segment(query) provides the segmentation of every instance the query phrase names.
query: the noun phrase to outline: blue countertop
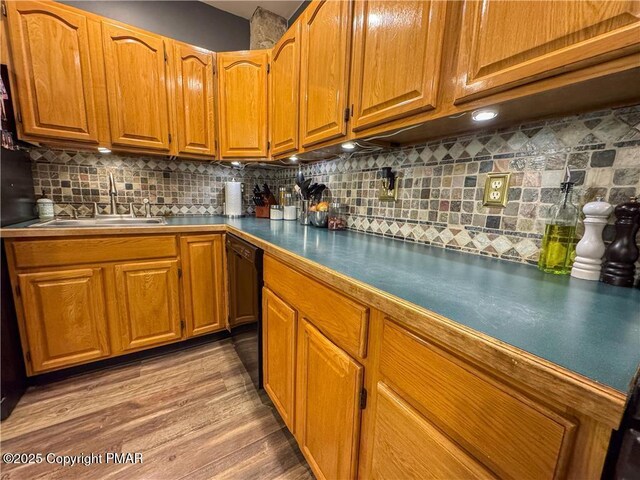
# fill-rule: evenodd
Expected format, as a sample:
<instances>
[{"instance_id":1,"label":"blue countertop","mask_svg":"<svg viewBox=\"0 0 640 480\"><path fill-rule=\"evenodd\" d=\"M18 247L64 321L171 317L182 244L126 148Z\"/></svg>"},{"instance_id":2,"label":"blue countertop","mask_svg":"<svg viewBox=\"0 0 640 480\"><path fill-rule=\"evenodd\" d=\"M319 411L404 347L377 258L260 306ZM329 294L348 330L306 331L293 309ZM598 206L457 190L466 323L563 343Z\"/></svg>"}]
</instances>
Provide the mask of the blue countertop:
<instances>
[{"instance_id":1,"label":"blue countertop","mask_svg":"<svg viewBox=\"0 0 640 480\"><path fill-rule=\"evenodd\" d=\"M227 224L281 248L445 317L625 393L640 361L640 289L616 287L601 283L542 273L533 266L514 263L407 242L362 234L350 231L332 232L327 230L300 226L297 222L273 221L250 217L235 219L204 217L168 217L167 226L181 226Z\"/></svg>"}]
</instances>

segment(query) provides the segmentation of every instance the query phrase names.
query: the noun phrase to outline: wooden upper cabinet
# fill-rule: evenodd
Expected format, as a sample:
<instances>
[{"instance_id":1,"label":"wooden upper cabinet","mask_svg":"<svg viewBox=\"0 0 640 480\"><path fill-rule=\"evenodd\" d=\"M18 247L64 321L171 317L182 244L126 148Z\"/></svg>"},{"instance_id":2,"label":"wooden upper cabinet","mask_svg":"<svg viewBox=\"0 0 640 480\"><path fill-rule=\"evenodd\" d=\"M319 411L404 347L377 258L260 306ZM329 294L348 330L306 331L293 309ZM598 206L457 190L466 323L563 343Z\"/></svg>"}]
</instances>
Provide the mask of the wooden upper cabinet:
<instances>
[{"instance_id":1,"label":"wooden upper cabinet","mask_svg":"<svg viewBox=\"0 0 640 480\"><path fill-rule=\"evenodd\" d=\"M271 155L278 155L296 151L299 147L299 86L300 64L300 22L296 22L284 35L273 49L270 73L270 115L269 120L271 140Z\"/></svg>"},{"instance_id":2,"label":"wooden upper cabinet","mask_svg":"<svg viewBox=\"0 0 640 480\"><path fill-rule=\"evenodd\" d=\"M219 97L219 129L220 157L225 158L264 158L268 156L267 99L267 70L269 58L268 52L263 50L218 53Z\"/></svg>"},{"instance_id":3,"label":"wooden upper cabinet","mask_svg":"<svg viewBox=\"0 0 640 480\"><path fill-rule=\"evenodd\" d=\"M349 57L352 2L335 0L315 0L306 9L301 20L301 64L300 87L300 124L302 145L306 147L346 135L347 112L348 106L347 98L349 79Z\"/></svg>"},{"instance_id":4,"label":"wooden upper cabinet","mask_svg":"<svg viewBox=\"0 0 640 480\"><path fill-rule=\"evenodd\" d=\"M214 99L214 76L215 54L209 51L178 42L174 42L174 49L176 80L175 96L177 127L177 154L215 156Z\"/></svg>"},{"instance_id":5,"label":"wooden upper cabinet","mask_svg":"<svg viewBox=\"0 0 640 480\"><path fill-rule=\"evenodd\" d=\"M224 235L220 234L206 235L182 236L181 241L181 253L185 273L183 279L183 286L187 337L219 331L225 328L226 306L224 268Z\"/></svg>"},{"instance_id":6,"label":"wooden upper cabinet","mask_svg":"<svg viewBox=\"0 0 640 480\"><path fill-rule=\"evenodd\" d=\"M179 302L179 285L177 260L167 260L115 265L116 292L118 308L121 345L121 350L134 350L178 340L182 337Z\"/></svg>"},{"instance_id":7,"label":"wooden upper cabinet","mask_svg":"<svg viewBox=\"0 0 640 480\"><path fill-rule=\"evenodd\" d=\"M460 102L475 99L554 75L567 72L640 51L640 3L636 1L587 1L542 1L510 2L495 0L465 1L461 43L459 56L456 101Z\"/></svg>"},{"instance_id":8,"label":"wooden upper cabinet","mask_svg":"<svg viewBox=\"0 0 640 480\"><path fill-rule=\"evenodd\" d=\"M296 429L295 434L301 449L318 479L355 479L360 425L360 399L363 377L363 367L328 339L307 320L303 320L299 329L298 354L298 370L296 398Z\"/></svg>"},{"instance_id":9,"label":"wooden upper cabinet","mask_svg":"<svg viewBox=\"0 0 640 480\"><path fill-rule=\"evenodd\" d=\"M134 147L146 150L170 151L170 122L168 98L169 92L166 64L169 60L164 39L159 36L147 33L131 27L103 21L103 40L112 143L119 146Z\"/></svg>"},{"instance_id":10,"label":"wooden upper cabinet","mask_svg":"<svg viewBox=\"0 0 640 480\"><path fill-rule=\"evenodd\" d=\"M354 25L354 39L352 63L351 101L353 106L351 130L355 131L436 107L437 96L444 31L446 1L408 1L364 0L355 2Z\"/></svg>"},{"instance_id":11,"label":"wooden upper cabinet","mask_svg":"<svg viewBox=\"0 0 640 480\"><path fill-rule=\"evenodd\" d=\"M98 143L96 103L91 55L98 55L99 51L91 51L87 18L64 6L51 2L27 1L6 2L9 21L9 33L15 68L19 103L22 120L21 129L28 135L93 143Z\"/></svg>"},{"instance_id":12,"label":"wooden upper cabinet","mask_svg":"<svg viewBox=\"0 0 640 480\"><path fill-rule=\"evenodd\" d=\"M295 378L297 329L297 312L268 289L264 287L263 292L263 329L262 327L264 387L289 430L294 432Z\"/></svg>"},{"instance_id":13,"label":"wooden upper cabinet","mask_svg":"<svg viewBox=\"0 0 640 480\"><path fill-rule=\"evenodd\" d=\"M18 280L21 294L26 334L33 372L39 372L94 360L110 355L105 297L103 282L103 271L99 268L81 268L40 273L18 274Z\"/></svg>"}]
</instances>

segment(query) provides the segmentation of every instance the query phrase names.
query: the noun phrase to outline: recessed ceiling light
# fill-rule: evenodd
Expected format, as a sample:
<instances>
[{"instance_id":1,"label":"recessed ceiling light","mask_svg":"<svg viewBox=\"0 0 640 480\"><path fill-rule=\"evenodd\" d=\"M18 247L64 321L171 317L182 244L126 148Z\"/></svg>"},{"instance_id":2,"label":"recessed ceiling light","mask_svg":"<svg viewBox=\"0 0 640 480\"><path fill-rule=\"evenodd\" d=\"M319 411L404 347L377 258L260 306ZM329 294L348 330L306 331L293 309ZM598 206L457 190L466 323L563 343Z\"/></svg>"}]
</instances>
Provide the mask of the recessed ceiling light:
<instances>
[{"instance_id":1,"label":"recessed ceiling light","mask_svg":"<svg viewBox=\"0 0 640 480\"><path fill-rule=\"evenodd\" d=\"M356 148L356 144L353 142L346 142L341 145L342 149L347 150L353 150Z\"/></svg>"},{"instance_id":2,"label":"recessed ceiling light","mask_svg":"<svg viewBox=\"0 0 640 480\"><path fill-rule=\"evenodd\" d=\"M489 109L483 109L481 110L477 110L473 112L471 116L474 121L479 122L487 121L493 119L499 115L497 111Z\"/></svg>"},{"instance_id":3,"label":"recessed ceiling light","mask_svg":"<svg viewBox=\"0 0 640 480\"><path fill-rule=\"evenodd\" d=\"M232 164L231 165L235 166L239 166L242 164L238 161L234 161L230 163Z\"/></svg>"},{"instance_id":4,"label":"recessed ceiling light","mask_svg":"<svg viewBox=\"0 0 640 480\"><path fill-rule=\"evenodd\" d=\"M98 151L101 153L106 154L111 153L111 150L105 147L98 147Z\"/></svg>"},{"instance_id":5,"label":"recessed ceiling light","mask_svg":"<svg viewBox=\"0 0 640 480\"><path fill-rule=\"evenodd\" d=\"M295 155L293 155L289 157L289 160L294 163L298 161L298 157Z\"/></svg>"}]
</instances>

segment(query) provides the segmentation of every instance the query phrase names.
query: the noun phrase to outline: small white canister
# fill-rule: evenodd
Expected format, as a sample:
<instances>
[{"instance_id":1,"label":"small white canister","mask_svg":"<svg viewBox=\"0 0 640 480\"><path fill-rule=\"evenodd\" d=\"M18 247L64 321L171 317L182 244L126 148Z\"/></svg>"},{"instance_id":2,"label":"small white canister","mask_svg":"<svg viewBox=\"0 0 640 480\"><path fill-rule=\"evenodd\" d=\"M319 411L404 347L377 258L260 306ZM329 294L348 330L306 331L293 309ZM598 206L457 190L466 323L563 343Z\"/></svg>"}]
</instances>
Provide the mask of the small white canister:
<instances>
[{"instance_id":1,"label":"small white canister","mask_svg":"<svg viewBox=\"0 0 640 480\"><path fill-rule=\"evenodd\" d=\"M43 195L41 198L36 201L37 205L38 215L40 219L49 219L54 218L54 203L51 199L47 198Z\"/></svg>"}]
</instances>

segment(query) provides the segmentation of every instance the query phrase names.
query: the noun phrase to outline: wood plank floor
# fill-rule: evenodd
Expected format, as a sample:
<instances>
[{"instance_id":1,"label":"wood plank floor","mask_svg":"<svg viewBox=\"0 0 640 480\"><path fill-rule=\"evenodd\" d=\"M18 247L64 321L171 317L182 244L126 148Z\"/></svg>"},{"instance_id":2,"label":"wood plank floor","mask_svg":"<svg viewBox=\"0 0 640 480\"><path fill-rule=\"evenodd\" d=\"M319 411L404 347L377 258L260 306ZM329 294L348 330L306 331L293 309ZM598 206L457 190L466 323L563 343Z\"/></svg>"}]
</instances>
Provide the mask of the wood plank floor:
<instances>
[{"instance_id":1,"label":"wood plank floor","mask_svg":"<svg viewBox=\"0 0 640 480\"><path fill-rule=\"evenodd\" d=\"M119 465L110 464L65 466L48 464L14 465L0 464L2 479L112 479L314 479L309 467L266 396L256 391L229 339L107 370L89 373L44 386L30 387L12 414L0 427L1 452L28 452L70 455L111 452L141 452L144 463Z\"/></svg>"}]
</instances>

